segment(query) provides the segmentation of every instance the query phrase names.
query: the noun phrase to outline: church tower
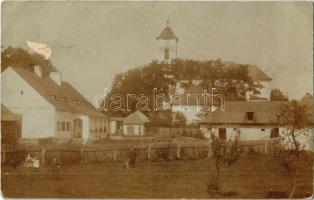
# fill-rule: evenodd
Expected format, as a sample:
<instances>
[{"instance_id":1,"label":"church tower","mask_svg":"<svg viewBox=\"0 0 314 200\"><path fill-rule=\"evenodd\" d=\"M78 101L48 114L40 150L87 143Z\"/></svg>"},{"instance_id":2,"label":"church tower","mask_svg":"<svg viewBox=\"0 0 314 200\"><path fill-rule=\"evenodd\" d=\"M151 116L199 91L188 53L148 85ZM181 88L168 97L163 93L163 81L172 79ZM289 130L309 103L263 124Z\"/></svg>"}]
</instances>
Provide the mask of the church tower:
<instances>
[{"instance_id":1,"label":"church tower","mask_svg":"<svg viewBox=\"0 0 314 200\"><path fill-rule=\"evenodd\" d=\"M158 54L157 58L159 62L164 62L169 63L171 60L176 58L177 56L177 47L178 39L173 32L169 25L169 21L167 21L167 25L166 26L157 38L158 44Z\"/></svg>"}]
</instances>

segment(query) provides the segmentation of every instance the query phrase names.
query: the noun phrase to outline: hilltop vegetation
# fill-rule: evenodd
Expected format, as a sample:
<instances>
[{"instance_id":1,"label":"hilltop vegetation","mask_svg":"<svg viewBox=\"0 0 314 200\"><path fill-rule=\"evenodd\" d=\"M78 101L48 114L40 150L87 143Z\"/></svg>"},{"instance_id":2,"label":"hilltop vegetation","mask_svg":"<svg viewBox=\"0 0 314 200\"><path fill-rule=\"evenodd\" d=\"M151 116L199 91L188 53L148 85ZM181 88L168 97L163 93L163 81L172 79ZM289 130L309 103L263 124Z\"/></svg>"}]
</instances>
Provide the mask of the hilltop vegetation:
<instances>
[{"instance_id":1,"label":"hilltop vegetation","mask_svg":"<svg viewBox=\"0 0 314 200\"><path fill-rule=\"evenodd\" d=\"M149 64L134 68L126 72L118 74L115 76L111 90L108 97L118 94L126 97L127 94L133 94L137 96L142 94L149 95L153 94L153 89L157 88L157 94L162 94L169 98L169 96L175 92L175 87L178 82L181 81L183 87L188 89L192 84L193 80L197 80L201 82L200 86L205 89L210 93L211 89L215 88L217 93L223 94L227 100L245 100L245 91L254 91L257 95L261 86L256 84L249 75L248 66L247 64L227 64L220 59L203 61L197 60L189 60L175 59L170 64L153 61ZM118 113L124 115L135 111L136 107L137 99L130 97L129 100L129 107L131 111Z\"/></svg>"}]
</instances>

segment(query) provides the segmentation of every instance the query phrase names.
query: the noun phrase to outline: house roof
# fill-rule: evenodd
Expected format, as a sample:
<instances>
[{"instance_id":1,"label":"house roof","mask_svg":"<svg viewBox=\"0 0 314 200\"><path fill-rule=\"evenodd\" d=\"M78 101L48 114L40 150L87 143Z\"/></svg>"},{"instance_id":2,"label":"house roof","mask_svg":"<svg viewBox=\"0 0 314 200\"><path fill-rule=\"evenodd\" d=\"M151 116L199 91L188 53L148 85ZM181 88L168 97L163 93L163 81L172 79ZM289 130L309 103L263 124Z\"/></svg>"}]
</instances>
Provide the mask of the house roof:
<instances>
[{"instance_id":1,"label":"house roof","mask_svg":"<svg viewBox=\"0 0 314 200\"><path fill-rule=\"evenodd\" d=\"M18 74L33 88L42 96L52 105L58 110L62 111L66 111L75 112L95 117L105 117L105 115L100 112L84 97L69 83L63 81L61 86L60 86L48 77L42 77L42 78L38 76L32 72L15 68L11 68Z\"/></svg>"},{"instance_id":2,"label":"house roof","mask_svg":"<svg viewBox=\"0 0 314 200\"><path fill-rule=\"evenodd\" d=\"M21 116L12 112L13 111L10 111L7 107L2 104L1 105L1 120L4 121L16 121L21 119Z\"/></svg>"},{"instance_id":3,"label":"house roof","mask_svg":"<svg viewBox=\"0 0 314 200\"><path fill-rule=\"evenodd\" d=\"M149 122L149 120L147 116L145 115L140 111L136 111L125 118L124 124L131 125L142 125L148 122Z\"/></svg>"},{"instance_id":4,"label":"house roof","mask_svg":"<svg viewBox=\"0 0 314 200\"><path fill-rule=\"evenodd\" d=\"M263 101L236 101L234 102L225 102L225 106L224 111L220 110L208 113L206 117L205 116L199 123L216 124L270 124L279 123L277 117L280 112L281 106L281 102ZM253 121L249 121L245 119L246 115L246 112L254 112L255 117Z\"/></svg>"},{"instance_id":5,"label":"house roof","mask_svg":"<svg viewBox=\"0 0 314 200\"><path fill-rule=\"evenodd\" d=\"M118 121L123 122L125 119L126 118L120 117L110 117L110 121Z\"/></svg>"},{"instance_id":6,"label":"house roof","mask_svg":"<svg viewBox=\"0 0 314 200\"><path fill-rule=\"evenodd\" d=\"M255 65L249 65L248 69L249 73L249 75L253 80L258 81L268 81L272 80L267 74L258 67Z\"/></svg>"},{"instance_id":7,"label":"house roof","mask_svg":"<svg viewBox=\"0 0 314 200\"><path fill-rule=\"evenodd\" d=\"M258 66L250 64L249 66L248 64L248 70L249 76L253 79L251 80L258 81L270 81L273 79L269 77L265 72L261 70ZM223 61L223 63L224 63L226 67L231 67L236 66L236 63L229 61Z\"/></svg>"},{"instance_id":8,"label":"house roof","mask_svg":"<svg viewBox=\"0 0 314 200\"><path fill-rule=\"evenodd\" d=\"M166 26L160 34L158 38L157 36L157 39L167 40L171 40L174 39L178 40L178 39L175 35L172 30L168 25L167 28Z\"/></svg>"},{"instance_id":9,"label":"house roof","mask_svg":"<svg viewBox=\"0 0 314 200\"><path fill-rule=\"evenodd\" d=\"M266 101L269 99L267 98L261 97L254 95L250 95L249 98L249 100L255 100L259 101L262 100Z\"/></svg>"}]
</instances>

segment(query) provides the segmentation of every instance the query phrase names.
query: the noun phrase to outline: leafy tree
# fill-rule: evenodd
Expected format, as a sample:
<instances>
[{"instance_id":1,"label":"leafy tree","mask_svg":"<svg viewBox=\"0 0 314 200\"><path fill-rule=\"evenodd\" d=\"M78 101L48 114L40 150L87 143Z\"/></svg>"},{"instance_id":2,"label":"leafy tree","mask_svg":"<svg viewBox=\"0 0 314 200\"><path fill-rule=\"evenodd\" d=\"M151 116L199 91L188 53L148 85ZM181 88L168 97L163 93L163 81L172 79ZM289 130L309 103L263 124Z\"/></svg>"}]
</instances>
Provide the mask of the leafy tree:
<instances>
[{"instance_id":1,"label":"leafy tree","mask_svg":"<svg viewBox=\"0 0 314 200\"><path fill-rule=\"evenodd\" d=\"M127 94L134 94L137 96L141 94L152 95L154 87L157 89L157 94L164 94L168 101L170 95L174 93L174 89L179 80L185 80L189 82L185 84L186 88L192 85L192 80L199 80L203 83L200 85L210 93L212 88L216 88L216 93L224 94L227 100L245 100L245 91L254 91L258 94L258 90L261 86L254 83L254 82L249 75L248 69L248 65L237 64L227 65L222 60L211 60L207 61L175 59L170 64L166 63L154 61L146 65L132 69L124 73L116 75L110 92L109 97L116 94L121 94L125 99ZM129 111L121 111L120 114L123 115L136 111L136 102L138 101L135 96L134 98L129 98ZM154 105L150 104L151 111ZM125 106L123 110L126 110Z\"/></svg>"},{"instance_id":2,"label":"leafy tree","mask_svg":"<svg viewBox=\"0 0 314 200\"><path fill-rule=\"evenodd\" d=\"M280 122L284 128L284 130L281 135L282 139L282 148L276 157L281 165L289 171L293 179L293 180L289 196L289 198L293 198L294 193L296 185L296 181L299 171L305 166L312 166L313 160L312 154L305 151L306 146L311 132L310 129L312 128L313 122L311 111L307 106L294 100L289 102L282 104L280 115Z\"/></svg>"},{"instance_id":3,"label":"leafy tree","mask_svg":"<svg viewBox=\"0 0 314 200\"><path fill-rule=\"evenodd\" d=\"M1 50L1 71L3 71L9 66L18 68L30 71L33 71L34 66L38 65L42 67L43 71L43 75L45 76L49 75L50 70L51 71L55 71L57 69L51 64L50 60L46 60L43 56L36 53L31 53L22 48L18 48L9 46L7 47L2 47Z\"/></svg>"},{"instance_id":4,"label":"leafy tree","mask_svg":"<svg viewBox=\"0 0 314 200\"><path fill-rule=\"evenodd\" d=\"M281 90L276 88L277 89L272 89L270 95L270 100L273 101L288 101L288 97L287 96L283 94Z\"/></svg>"},{"instance_id":5,"label":"leafy tree","mask_svg":"<svg viewBox=\"0 0 314 200\"><path fill-rule=\"evenodd\" d=\"M166 111L150 112L149 116L150 120L150 126L167 127L173 126L173 115L171 111L169 110L164 110Z\"/></svg>"},{"instance_id":6,"label":"leafy tree","mask_svg":"<svg viewBox=\"0 0 314 200\"><path fill-rule=\"evenodd\" d=\"M313 123L312 118L312 111L308 109L309 108L305 105L295 100L293 100L287 103L283 103L280 110L279 118L280 124L284 127L284 131L282 133L284 137L285 141L285 146L292 150L298 151L303 149L305 144L301 144L299 139L297 138L304 137L308 137L309 132L308 131L311 127Z\"/></svg>"},{"instance_id":7,"label":"leafy tree","mask_svg":"<svg viewBox=\"0 0 314 200\"><path fill-rule=\"evenodd\" d=\"M235 163L239 159L243 149L240 143L240 135L237 135L232 141L231 139L227 141L221 139L215 135L216 134L211 133L211 144L212 158L214 159L216 176L208 185L207 188L208 186L209 193L221 193L222 191L222 181L221 170L222 166L228 167Z\"/></svg>"}]
</instances>

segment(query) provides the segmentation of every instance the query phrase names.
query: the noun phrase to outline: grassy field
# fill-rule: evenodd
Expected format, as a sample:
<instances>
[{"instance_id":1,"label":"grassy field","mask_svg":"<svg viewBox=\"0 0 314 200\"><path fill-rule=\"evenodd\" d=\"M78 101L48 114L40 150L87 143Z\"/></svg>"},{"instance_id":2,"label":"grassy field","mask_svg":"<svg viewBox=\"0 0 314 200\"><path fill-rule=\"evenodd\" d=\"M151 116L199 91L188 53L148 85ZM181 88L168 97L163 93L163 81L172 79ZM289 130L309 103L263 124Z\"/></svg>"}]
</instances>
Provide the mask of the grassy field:
<instances>
[{"instance_id":1,"label":"grassy field","mask_svg":"<svg viewBox=\"0 0 314 200\"><path fill-rule=\"evenodd\" d=\"M18 170L5 166L2 167L2 191L6 197L39 197L108 198L210 198L225 197L208 193L207 184L213 176L213 162L209 158L205 159L190 161L148 162L138 162L135 169L122 169L122 163L101 163L65 166L60 170L59 175L47 169L42 169L38 172L26 174L18 169ZM233 192L235 196L231 196L225 198L266 198L271 190L283 194L289 192L292 183L292 179L288 172L279 165L273 158L264 156L247 156L241 158L237 163L228 168L223 168L223 192ZM303 166L297 179L297 186L295 196L300 198L309 197L312 193L313 186L312 165Z\"/></svg>"}]
</instances>

